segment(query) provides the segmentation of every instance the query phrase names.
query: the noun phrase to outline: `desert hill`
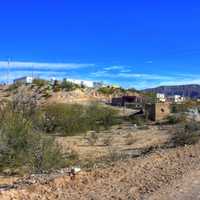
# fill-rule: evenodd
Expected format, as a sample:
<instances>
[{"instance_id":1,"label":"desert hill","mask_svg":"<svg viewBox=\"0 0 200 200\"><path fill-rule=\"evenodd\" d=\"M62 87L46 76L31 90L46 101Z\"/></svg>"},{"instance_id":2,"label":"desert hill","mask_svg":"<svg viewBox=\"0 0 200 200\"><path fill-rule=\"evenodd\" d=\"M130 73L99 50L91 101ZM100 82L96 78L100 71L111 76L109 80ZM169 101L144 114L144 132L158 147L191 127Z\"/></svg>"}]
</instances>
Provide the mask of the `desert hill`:
<instances>
[{"instance_id":1,"label":"desert hill","mask_svg":"<svg viewBox=\"0 0 200 200\"><path fill-rule=\"evenodd\" d=\"M179 95L192 98L200 98L200 85L194 84L190 85L186 85L170 86L162 86L154 88L151 88L143 90L143 92L147 92L160 93L164 93L166 95Z\"/></svg>"}]
</instances>

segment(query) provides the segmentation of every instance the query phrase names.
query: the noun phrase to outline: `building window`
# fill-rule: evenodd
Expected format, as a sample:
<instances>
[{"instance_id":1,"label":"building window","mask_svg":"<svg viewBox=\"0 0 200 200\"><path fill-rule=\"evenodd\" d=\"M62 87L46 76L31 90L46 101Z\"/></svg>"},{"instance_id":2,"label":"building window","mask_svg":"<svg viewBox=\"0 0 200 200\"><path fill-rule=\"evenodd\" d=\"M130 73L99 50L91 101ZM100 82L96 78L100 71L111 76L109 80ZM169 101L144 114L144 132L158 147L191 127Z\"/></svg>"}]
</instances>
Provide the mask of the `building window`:
<instances>
[{"instance_id":1,"label":"building window","mask_svg":"<svg viewBox=\"0 0 200 200\"><path fill-rule=\"evenodd\" d=\"M165 112L165 111L162 107L161 110L162 113Z\"/></svg>"}]
</instances>

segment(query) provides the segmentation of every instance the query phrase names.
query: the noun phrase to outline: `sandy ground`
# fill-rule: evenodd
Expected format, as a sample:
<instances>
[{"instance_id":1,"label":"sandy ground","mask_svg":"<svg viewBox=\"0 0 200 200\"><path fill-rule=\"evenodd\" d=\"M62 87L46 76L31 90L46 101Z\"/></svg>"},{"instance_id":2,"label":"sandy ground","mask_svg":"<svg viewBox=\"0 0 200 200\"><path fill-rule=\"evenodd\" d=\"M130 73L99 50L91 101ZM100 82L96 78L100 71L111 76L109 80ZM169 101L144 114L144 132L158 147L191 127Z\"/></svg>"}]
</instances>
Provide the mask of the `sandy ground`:
<instances>
[{"instance_id":1,"label":"sandy ground","mask_svg":"<svg viewBox=\"0 0 200 200\"><path fill-rule=\"evenodd\" d=\"M97 169L90 172L82 172L78 174L75 180L71 180L68 176L64 175L47 183L30 185L21 189L17 189L1 192L0 197L1 200L9 200L13 199L18 200L37 200L42 199L47 200L67 200L65 199L74 200L101 200L108 199L131 200L154 199L164 200L164 196L160 196L161 193L157 193L157 191L168 188L169 186L174 184L176 180L184 180L184 175L196 170L200 163L200 158L199 154L200 146L199 144L195 146L167 150L163 152L159 151L143 158L127 160L126 162L116 162L113 166L102 169ZM189 182L185 185L181 186L186 194L186 187L189 186L194 196L193 199L197 198L198 192L199 182L193 182L192 180L193 186ZM172 196L166 198L168 199L184 199L184 193L177 193L181 196ZM192 176L196 179L196 173ZM155 194L154 198L149 198L154 194ZM171 195L176 195L176 191L175 193Z\"/></svg>"},{"instance_id":2,"label":"sandy ground","mask_svg":"<svg viewBox=\"0 0 200 200\"><path fill-rule=\"evenodd\" d=\"M158 191L146 198L146 200L161 200L159 199L166 200L199 200L200 198L200 167L199 169L191 170L190 170L180 179L176 180L173 184Z\"/></svg>"},{"instance_id":3,"label":"sandy ground","mask_svg":"<svg viewBox=\"0 0 200 200\"><path fill-rule=\"evenodd\" d=\"M167 141L170 135L168 129L164 130L160 130L157 126L149 126L149 128L145 130L141 130L134 128L134 126L128 123L118 126L116 126L107 131L103 131L100 133L98 133L99 137L96 144L92 145L94 146L89 145L85 139L85 136L62 137L58 137L57 140L62 146L64 150L72 149L78 154L81 159L86 159L91 158L95 159L104 156L108 153L108 150L114 150L123 151L133 149L137 149L148 148L148 147L161 145ZM111 145L107 146L104 143L104 139L110 136L111 138ZM132 144L128 144L128 139L129 141L132 137Z\"/></svg>"},{"instance_id":4,"label":"sandy ground","mask_svg":"<svg viewBox=\"0 0 200 200\"><path fill-rule=\"evenodd\" d=\"M89 171L83 171L77 175L75 180L71 180L68 175L64 174L59 177L47 182L31 184L18 189L14 189L7 191L2 191L0 194L0 200L56 200L54 199L63 200L78 200L102 200L106 199L133 200L140 200L147 199L151 200L180 199L186 200L187 199L198 199L200 182L199 181L200 174L198 170L200 162L200 144L172 149L159 149L152 153L142 157L115 162L110 167L99 168Z\"/></svg>"},{"instance_id":5,"label":"sandy ground","mask_svg":"<svg viewBox=\"0 0 200 200\"><path fill-rule=\"evenodd\" d=\"M76 176L75 180L71 180L67 173L63 172L57 176L50 174L46 177L42 177L42 181L38 181L33 176L21 182L21 178L17 180L22 183L16 189L0 190L0 200L78 200L76 199L84 200L146 200L195 200L200 199L200 153L200 144L195 145L169 149L157 148L149 154L146 154L139 157L130 158L113 162L108 165L90 169L89 171L84 169ZM65 152L72 148L79 156L81 160L95 160L104 156L108 155L110 150L125 151L140 149L144 149L150 147L158 147L165 143L169 139L171 127L165 127L151 126L147 129L141 130L128 123L126 123L114 127L108 131L102 131L99 135L97 142L92 146L87 143L84 136L64 137L58 137L57 140L63 147ZM0 177L0 184L11 184L18 178ZM111 145L107 146L103 145L103 139L112 135ZM127 138L134 138L132 143L127 145Z\"/></svg>"}]
</instances>

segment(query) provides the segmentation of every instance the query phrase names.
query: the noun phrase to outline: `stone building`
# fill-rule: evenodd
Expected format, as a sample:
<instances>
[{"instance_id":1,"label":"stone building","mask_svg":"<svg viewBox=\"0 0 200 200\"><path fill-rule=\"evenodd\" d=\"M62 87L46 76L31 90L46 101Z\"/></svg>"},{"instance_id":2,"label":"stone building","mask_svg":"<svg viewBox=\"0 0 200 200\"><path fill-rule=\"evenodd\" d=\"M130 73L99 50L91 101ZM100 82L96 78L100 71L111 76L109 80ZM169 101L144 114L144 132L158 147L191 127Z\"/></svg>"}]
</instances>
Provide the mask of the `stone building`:
<instances>
[{"instance_id":1,"label":"stone building","mask_svg":"<svg viewBox=\"0 0 200 200\"><path fill-rule=\"evenodd\" d=\"M146 104L145 107L146 114L147 114L149 119L153 121L157 121L165 119L168 115L169 117L170 111L170 104L168 103L163 103L159 102L159 103L150 104Z\"/></svg>"},{"instance_id":2,"label":"stone building","mask_svg":"<svg viewBox=\"0 0 200 200\"><path fill-rule=\"evenodd\" d=\"M114 106L124 106L132 104L139 104L143 103L144 99L142 97L138 96L129 96L127 95L125 96L112 98L112 103L110 103Z\"/></svg>"}]
</instances>

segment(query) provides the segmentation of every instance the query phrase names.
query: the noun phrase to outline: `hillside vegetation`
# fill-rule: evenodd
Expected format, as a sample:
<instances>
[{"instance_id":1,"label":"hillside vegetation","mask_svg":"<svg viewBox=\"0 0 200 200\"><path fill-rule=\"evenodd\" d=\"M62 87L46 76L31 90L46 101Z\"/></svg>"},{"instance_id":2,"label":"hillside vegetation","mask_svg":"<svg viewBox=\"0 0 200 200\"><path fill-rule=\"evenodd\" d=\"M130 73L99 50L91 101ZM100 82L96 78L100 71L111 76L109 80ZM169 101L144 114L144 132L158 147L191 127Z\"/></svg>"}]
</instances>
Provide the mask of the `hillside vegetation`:
<instances>
[{"instance_id":1,"label":"hillside vegetation","mask_svg":"<svg viewBox=\"0 0 200 200\"><path fill-rule=\"evenodd\" d=\"M56 143L54 135L65 135L65 136L81 134L85 133L90 130L94 130L107 129L111 126L116 123L117 117L117 111L107 107L97 104L93 104L85 106L74 104L60 104L41 106L43 107L37 105L37 100L33 93L32 95L25 90L23 90L12 97L12 101L4 102L0 112L0 172L8 170L12 173L28 173L32 172L36 173L64 167L68 166L76 158L75 155L63 153L61 147Z\"/></svg>"}]
</instances>

